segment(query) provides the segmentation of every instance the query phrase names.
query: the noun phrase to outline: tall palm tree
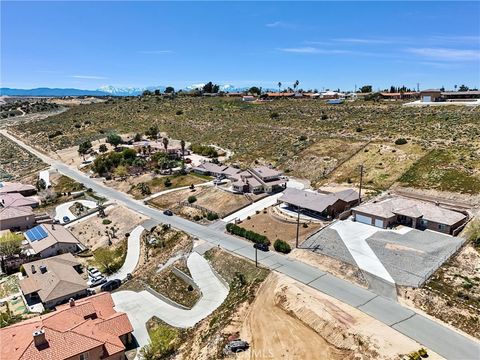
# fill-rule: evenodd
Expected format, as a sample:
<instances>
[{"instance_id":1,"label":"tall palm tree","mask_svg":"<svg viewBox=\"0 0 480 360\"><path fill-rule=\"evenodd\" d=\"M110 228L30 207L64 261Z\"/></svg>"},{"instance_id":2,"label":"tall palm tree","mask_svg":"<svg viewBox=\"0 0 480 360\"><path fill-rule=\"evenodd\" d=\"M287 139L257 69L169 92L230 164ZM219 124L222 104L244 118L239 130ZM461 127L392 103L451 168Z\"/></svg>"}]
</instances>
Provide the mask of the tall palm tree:
<instances>
[{"instance_id":1,"label":"tall palm tree","mask_svg":"<svg viewBox=\"0 0 480 360\"><path fill-rule=\"evenodd\" d=\"M279 94L281 92L281 88L282 84L281 82L278 82Z\"/></svg>"},{"instance_id":2,"label":"tall palm tree","mask_svg":"<svg viewBox=\"0 0 480 360\"><path fill-rule=\"evenodd\" d=\"M182 155L182 173L185 172L185 162L184 157L185 145L185 141L183 140L181 140L180 143Z\"/></svg>"},{"instance_id":3,"label":"tall palm tree","mask_svg":"<svg viewBox=\"0 0 480 360\"><path fill-rule=\"evenodd\" d=\"M295 93L296 91L296 90L299 84L299 80L296 80L293 86L294 88Z\"/></svg>"},{"instance_id":4,"label":"tall palm tree","mask_svg":"<svg viewBox=\"0 0 480 360\"><path fill-rule=\"evenodd\" d=\"M168 138L166 137L165 136L162 140L164 148L165 148L165 152L167 155L167 150L169 142Z\"/></svg>"}]
</instances>

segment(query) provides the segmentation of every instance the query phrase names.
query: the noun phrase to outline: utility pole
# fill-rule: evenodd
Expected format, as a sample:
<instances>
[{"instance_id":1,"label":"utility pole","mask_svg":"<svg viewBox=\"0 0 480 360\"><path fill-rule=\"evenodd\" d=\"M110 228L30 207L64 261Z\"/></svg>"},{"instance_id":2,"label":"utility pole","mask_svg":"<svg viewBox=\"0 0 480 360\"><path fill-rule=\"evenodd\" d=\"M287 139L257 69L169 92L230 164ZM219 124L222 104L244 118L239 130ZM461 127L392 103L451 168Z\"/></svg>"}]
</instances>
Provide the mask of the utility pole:
<instances>
[{"instance_id":1,"label":"utility pole","mask_svg":"<svg viewBox=\"0 0 480 360\"><path fill-rule=\"evenodd\" d=\"M258 267L258 261L257 252L258 250L256 246L255 249L255 266Z\"/></svg>"},{"instance_id":2,"label":"utility pole","mask_svg":"<svg viewBox=\"0 0 480 360\"><path fill-rule=\"evenodd\" d=\"M296 237L296 248L298 248L299 242L299 228L300 212L300 207L297 207L297 220Z\"/></svg>"},{"instance_id":3,"label":"utility pole","mask_svg":"<svg viewBox=\"0 0 480 360\"><path fill-rule=\"evenodd\" d=\"M361 196L362 186L363 178L364 166L362 163L359 167L360 171L360 177L359 194L359 205L361 202Z\"/></svg>"}]
</instances>

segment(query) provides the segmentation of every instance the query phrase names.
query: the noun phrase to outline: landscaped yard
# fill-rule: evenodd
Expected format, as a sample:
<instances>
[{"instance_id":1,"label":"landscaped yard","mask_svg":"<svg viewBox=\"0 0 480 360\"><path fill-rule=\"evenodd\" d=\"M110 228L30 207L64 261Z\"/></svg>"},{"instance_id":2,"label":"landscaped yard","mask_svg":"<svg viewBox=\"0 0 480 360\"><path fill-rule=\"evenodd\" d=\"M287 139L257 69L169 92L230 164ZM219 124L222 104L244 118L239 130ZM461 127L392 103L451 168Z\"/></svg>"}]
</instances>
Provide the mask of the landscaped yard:
<instances>
[{"instance_id":1,"label":"landscaped yard","mask_svg":"<svg viewBox=\"0 0 480 360\"><path fill-rule=\"evenodd\" d=\"M246 219L237 225L265 236L269 239L272 244L278 239L286 241L293 247L295 247L296 233L297 226L295 222L288 222L280 220L279 218L272 214L271 208L269 208L266 213L264 211L252 216L250 219ZM306 237L318 230L322 225L318 223L308 223L301 221L299 229L299 245L304 241Z\"/></svg>"},{"instance_id":2,"label":"landscaped yard","mask_svg":"<svg viewBox=\"0 0 480 360\"><path fill-rule=\"evenodd\" d=\"M183 175L159 176L148 181L144 182L148 187L152 194L160 192L164 190L172 189L182 187L193 185L197 185L211 180L213 178L206 176L204 176L194 173ZM132 186L128 192L128 193L132 195L137 199L145 198L147 195L142 193L138 186Z\"/></svg>"},{"instance_id":3,"label":"landscaped yard","mask_svg":"<svg viewBox=\"0 0 480 360\"><path fill-rule=\"evenodd\" d=\"M0 299L4 298L19 292L19 280L17 275L15 274L5 277L0 280Z\"/></svg>"}]
</instances>

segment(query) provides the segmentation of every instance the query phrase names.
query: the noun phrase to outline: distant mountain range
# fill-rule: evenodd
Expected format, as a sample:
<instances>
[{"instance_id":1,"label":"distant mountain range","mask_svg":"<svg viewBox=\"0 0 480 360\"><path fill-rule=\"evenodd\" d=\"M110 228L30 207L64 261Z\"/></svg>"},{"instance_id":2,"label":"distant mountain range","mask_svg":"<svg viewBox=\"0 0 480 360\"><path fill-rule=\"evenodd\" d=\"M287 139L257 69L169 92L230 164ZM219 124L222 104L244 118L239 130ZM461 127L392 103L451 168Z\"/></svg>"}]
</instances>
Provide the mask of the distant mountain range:
<instances>
[{"instance_id":1,"label":"distant mountain range","mask_svg":"<svg viewBox=\"0 0 480 360\"><path fill-rule=\"evenodd\" d=\"M103 86L95 90L88 90L72 88L40 88L28 89L0 88L0 95L13 96L51 96L55 97L72 96L134 96L141 95L146 90L152 91L157 90L164 92L166 88L165 86L133 87ZM220 91L237 92L241 92L247 90L249 87L239 88L229 84L225 85L220 85ZM181 90L188 91L200 88L202 88L204 84L197 84L189 86Z\"/></svg>"}]
</instances>

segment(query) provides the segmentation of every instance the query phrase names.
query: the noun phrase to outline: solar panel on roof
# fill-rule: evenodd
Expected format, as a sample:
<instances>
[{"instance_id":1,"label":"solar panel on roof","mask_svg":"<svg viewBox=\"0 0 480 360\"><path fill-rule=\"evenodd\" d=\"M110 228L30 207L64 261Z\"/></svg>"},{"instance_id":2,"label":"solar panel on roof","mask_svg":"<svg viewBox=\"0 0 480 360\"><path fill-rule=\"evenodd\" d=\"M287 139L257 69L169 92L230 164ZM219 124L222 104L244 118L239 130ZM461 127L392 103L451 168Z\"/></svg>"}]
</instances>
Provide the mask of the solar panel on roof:
<instances>
[{"instance_id":1,"label":"solar panel on roof","mask_svg":"<svg viewBox=\"0 0 480 360\"><path fill-rule=\"evenodd\" d=\"M47 237L48 235L41 225L39 225L27 231L25 234L31 241L38 241L43 239Z\"/></svg>"}]
</instances>

